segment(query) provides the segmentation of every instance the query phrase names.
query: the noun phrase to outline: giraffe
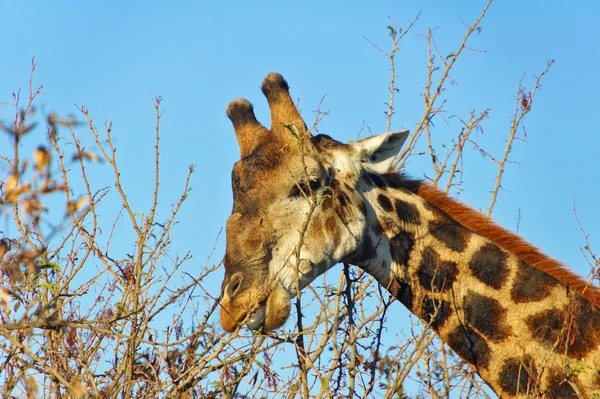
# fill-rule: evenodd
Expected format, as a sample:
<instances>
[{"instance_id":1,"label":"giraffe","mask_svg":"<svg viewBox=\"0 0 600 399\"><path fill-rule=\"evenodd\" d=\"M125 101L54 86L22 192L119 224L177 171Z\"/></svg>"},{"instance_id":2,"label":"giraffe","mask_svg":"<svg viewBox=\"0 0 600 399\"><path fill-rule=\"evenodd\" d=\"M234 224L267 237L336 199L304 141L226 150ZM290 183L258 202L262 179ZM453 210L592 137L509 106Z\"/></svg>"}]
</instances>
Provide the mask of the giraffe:
<instances>
[{"instance_id":1,"label":"giraffe","mask_svg":"<svg viewBox=\"0 0 600 399\"><path fill-rule=\"evenodd\" d=\"M269 73L261 86L270 108L271 130L257 122L251 103L244 99L236 99L228 105L227 114L233 125L240 149L240 160L234 165L232 175L233 209L226 225L225 275L222 285L220 321L225 331L232 332L243 326L256 330L271 331L283 326L290 314L291 300L318 276L341 261L358 266L371 275L399 301L422 320L482 378L499 397L531 397L564 398L590 397L600 391L600 297L600 291L527 242L497 225L488 218L426 183L388 170L410 132L389 132L348 144L341 143L325 135L311 135L290 96L288 84L279 73Z\"/></svg>"}]
</instances>

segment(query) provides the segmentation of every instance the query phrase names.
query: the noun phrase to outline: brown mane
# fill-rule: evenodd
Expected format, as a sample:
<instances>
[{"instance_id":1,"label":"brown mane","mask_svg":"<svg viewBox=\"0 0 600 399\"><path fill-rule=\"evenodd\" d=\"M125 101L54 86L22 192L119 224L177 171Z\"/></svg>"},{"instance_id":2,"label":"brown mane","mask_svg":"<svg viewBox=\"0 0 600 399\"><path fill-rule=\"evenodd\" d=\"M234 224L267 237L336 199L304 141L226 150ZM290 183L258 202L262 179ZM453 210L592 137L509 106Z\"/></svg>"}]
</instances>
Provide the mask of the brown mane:
<instances>
[{"instance_id":1,"label":"brown mane","mask_svg":"<svg viewBox=\"0 0 600 399\"><path fill-rule=\"evenodd\" d=\"M401 179L401 186L418 195L445 212L465 227L478 234L490 240L516 255L526 263L554 277L564 285L584 297L594 306L600 307L600 289L578 276L561 263L545 255L537 248L520 237L497 225L491 219L475 210L456 201L443 192L422 181L412 180L397 175L391 178L398 184Z\"/></svg>"}]
</instances>

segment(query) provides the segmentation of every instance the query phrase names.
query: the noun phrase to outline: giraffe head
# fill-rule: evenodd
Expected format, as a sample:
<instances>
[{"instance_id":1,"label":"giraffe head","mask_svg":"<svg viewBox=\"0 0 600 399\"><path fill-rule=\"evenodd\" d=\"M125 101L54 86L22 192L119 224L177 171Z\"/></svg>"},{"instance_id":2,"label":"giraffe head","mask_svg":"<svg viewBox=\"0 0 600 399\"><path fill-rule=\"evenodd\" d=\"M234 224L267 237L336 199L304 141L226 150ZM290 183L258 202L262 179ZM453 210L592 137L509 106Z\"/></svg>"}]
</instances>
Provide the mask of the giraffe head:
<instances>
[{"instance_id":1,"label":"giraffe head","mask_svg":"<svg viewBox=\"0 0 600 399\"><path fill-rule=\"evenodd\" d=\"M268 101L271 114L271 130L267 129L256 120L251 103L244 99L237 99L228 105L227 114L233 124L240 149L241 160L236 163L232 171L233 210L226 227L225 277L222 285L221 324L226 331L233 331L244 323L251 329L271 330L281 327L289 316L291 299L319 275L339 262L353 262L365 249L363 243L370 213L360 182L364 173L386 173L407 136L408 131L386 133L349 144L340 143L325 135L311 136L290 96L288 85L281 75L272 72L264 80L262 90Z\"/></svg>"}]
</instances>

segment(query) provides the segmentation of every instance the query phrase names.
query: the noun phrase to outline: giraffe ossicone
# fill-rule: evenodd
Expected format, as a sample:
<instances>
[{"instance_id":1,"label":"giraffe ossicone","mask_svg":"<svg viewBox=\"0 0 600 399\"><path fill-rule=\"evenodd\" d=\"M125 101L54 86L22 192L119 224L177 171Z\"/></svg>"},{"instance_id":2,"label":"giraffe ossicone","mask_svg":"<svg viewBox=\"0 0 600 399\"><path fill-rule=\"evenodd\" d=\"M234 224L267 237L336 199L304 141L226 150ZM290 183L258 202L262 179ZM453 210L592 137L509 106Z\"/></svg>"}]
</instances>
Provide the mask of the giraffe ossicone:
<instances>
[{"instance_id":1,"label":"giraffe ossicone","mask_svg":"<svg viewBox=\"0 0 600 399\"><path fill-rule=\"evenodd\" d=\"M261 86L270 106L272 128L268 129L257 121L250 103L243 99L234 100L226 110L233 124L242 156L232 171L233 210L226 227L225 275L222 287L221 324L226 331L234 331L244 325L252 329L274 330L282 326L290 315L291 299L312 281L337 263L346 262L360 267L373 276L412 312L431 326L444 341L480 375L499 396L518 397L541 395L548 397L576 397L600 391L600 310L600 291L517 236L494 224L491 220L425 183L388 171L408 135L408 131L390 132L348 144L341 143L325 135L311 136L290 96L288 84L280 74L270 73Z\"/></svg>"}]
</instances>

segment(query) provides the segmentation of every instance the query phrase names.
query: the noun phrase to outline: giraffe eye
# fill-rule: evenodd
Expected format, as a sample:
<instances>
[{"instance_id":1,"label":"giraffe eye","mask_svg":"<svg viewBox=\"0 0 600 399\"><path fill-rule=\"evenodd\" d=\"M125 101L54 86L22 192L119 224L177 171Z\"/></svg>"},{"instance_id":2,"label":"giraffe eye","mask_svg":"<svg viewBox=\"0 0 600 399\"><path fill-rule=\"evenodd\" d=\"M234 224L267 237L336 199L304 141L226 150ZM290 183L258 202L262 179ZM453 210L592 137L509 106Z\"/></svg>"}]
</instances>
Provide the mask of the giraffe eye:
<instances>
[{"instance_id":1,"label":"giraffe eye","mask_svg":"<svg viewBox=\"0 0 600 399\"><path fill-rule=\"evenodd\" d=\"M318 191L321 187L321 181L317 178L312 178L308 181L303 179L292 187L291 191L290 196L294 197L303 196L309 196L313 192Z\"/></svg>"},{"instance_id":2,"label":"giraffe eye","mask_svg":"<svg viewBox=\"0 0 600 399\"><path fill-rule=\"evenodd\" d=\"M321 186L321 184L320 180L316 179L315 180L311 180L309 184L310 188L310 190L314 191L318 190Z\"/></svg>"}]
</instances>

